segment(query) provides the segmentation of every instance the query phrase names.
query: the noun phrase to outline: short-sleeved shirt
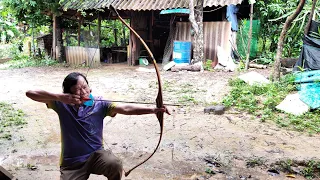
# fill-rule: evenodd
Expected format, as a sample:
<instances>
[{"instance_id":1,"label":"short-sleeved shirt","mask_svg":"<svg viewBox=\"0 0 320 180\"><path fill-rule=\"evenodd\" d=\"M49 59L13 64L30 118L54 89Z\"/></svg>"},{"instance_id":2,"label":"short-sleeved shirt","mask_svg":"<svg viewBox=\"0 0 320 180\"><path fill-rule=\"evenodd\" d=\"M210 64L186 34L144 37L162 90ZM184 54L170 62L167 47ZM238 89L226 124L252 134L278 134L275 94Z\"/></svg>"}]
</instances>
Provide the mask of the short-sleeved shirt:
<instances>
[{"instance_id":1,"label":"short-sleeved shirt","mask_svg":"<svg viewBox=\"0 0 320 180\"><path fill-rule=\"evenodd\" d=\"M110 115L111 111L116 105L108 101L94 101L92 106L81 105L78 110L75 106L68 105L58 101L54 101L46 105L52 109L58 114L60 122L61 134L61 149L60 166L68 166L80 162L84 162L89 158L90 154L98 150L103 149L103 120L106 116ZM97 99L101 99L99 96Z\"/></svg>"}]
</instances>

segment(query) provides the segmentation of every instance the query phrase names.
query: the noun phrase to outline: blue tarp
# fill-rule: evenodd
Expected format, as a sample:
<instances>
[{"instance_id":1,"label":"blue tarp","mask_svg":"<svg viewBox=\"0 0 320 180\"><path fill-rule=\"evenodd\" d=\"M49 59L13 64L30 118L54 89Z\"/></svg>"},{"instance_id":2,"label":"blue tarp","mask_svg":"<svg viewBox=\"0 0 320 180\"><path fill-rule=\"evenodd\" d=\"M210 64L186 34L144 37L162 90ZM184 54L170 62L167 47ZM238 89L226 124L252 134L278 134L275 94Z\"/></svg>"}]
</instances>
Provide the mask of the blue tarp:
<instances>
[{"instance_id":1,"label":"blue tarp","mask_svg":"<svg viewBox=\"0 0 320 180\"><path fill-rule=\"evenodd\" d=\"M227 8L226 17L229 22L231 22L231 29L234 31L238 31L238 25L237 14L239 10L239 9L240 8L235 5L231 4L227 6Z\"/></svg>"},{"instance_id":2,"label":"blue tarp","mask_svg":"<svg viewBox=\"0 0 320 180\"><path fill-rule=\"evenodd\" d=\"M176 14L174 13L181 14L190 14L190 10L185 8L178 8L176 9L171 9L163 10L159 13L162 14Z\"/></svg>"},{"instance_id":3,"label":"blue tarp","mask_svg":"<svg viewBox=\"0 0 320 180\"><path fill-rule=\"evenodd\" d=\"M320 106L320 70L315 70L317 71L307 71L296 73L295 74L296 78L295 79L295 83L298 83L299 96L300 100L304 102L306 104L312 109L318 109Z\"/></svg>"}]
</instances>

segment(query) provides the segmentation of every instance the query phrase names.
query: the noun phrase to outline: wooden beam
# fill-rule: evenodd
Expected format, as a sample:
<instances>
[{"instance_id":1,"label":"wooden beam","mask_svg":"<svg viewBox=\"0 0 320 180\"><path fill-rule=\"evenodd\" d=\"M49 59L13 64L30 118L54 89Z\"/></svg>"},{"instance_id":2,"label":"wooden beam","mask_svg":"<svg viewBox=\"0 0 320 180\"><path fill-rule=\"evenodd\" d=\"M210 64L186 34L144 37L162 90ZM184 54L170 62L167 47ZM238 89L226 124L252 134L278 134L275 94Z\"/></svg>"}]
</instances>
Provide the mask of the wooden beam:
<instances>
[{"instance_id":1,"label":"wooden beam","mask_svg":"<svg viewBox=\"0 0 320 180\"><path fill-rule=\"evenodd\" d=\"M1 166L0 167L0 179L3 180L16 180L16 178L14 176Z\"/></svg>"}]
</instances>

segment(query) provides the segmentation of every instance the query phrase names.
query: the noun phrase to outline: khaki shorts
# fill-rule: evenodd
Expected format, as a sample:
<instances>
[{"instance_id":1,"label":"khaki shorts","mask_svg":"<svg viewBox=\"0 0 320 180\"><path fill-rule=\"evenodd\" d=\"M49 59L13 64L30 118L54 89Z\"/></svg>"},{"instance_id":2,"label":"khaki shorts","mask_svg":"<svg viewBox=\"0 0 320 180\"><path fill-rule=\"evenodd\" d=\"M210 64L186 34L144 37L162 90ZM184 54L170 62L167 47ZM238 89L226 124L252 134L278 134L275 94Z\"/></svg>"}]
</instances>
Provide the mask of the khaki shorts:
<instances>
[{"instance_id":1,"label":"khaki shorts","mask_svg":"<svg viewBox=\"0 0 320 180\"><path fill-rule=\"evenodd\" d=\"M109 179L107 180L120 180L122 176L123 168L122 163L111 151L107 150L99 150L91 154L87 161L81 163L77 163L70 166L60 167L60 173L61 171L60 180L87 180L91 174L103 175Z\"/></svg>"}]
</instances>

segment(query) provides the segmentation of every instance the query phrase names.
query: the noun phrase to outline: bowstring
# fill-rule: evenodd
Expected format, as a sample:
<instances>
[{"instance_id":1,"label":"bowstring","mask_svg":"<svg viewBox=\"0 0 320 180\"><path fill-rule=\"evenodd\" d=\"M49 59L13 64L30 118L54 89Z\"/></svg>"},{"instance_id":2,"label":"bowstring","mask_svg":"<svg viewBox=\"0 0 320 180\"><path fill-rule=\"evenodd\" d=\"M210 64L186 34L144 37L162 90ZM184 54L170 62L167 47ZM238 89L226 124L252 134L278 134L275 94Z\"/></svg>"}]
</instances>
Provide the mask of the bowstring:
<instances>
[{"instance_id":1,"label":"bowstring","mask_svg":"<svg viewBox=\"0 0 320 180\"><path fill-rule=\"evenodd\" d=\"M98 45L96 49L95 49L92 58L91 56L91 61L90 58L90 51L89 49L87 50L89 59L88 58L89 62L87 71L85 75L86 79L88 76L88 74L92 66L93 61L96 53L99 48L100 48L99 45ZM113 154L113 152L112 152L110 147L107 143L104 137L102 135L102 139L104 144L102 145L105 150L105 145L106 145L108 150ZM112 122L114 118L115 117L111 117L111 119L105 124L106 126L111 123L112 123ZM97 129L96 125L94 123L95 128ZM90 46L86 47L86 48L90 48L88 47ZM110 17L110 14L109 15ZM90 35L90 32L89 33Z\"/></svg>"}]
</instances>

